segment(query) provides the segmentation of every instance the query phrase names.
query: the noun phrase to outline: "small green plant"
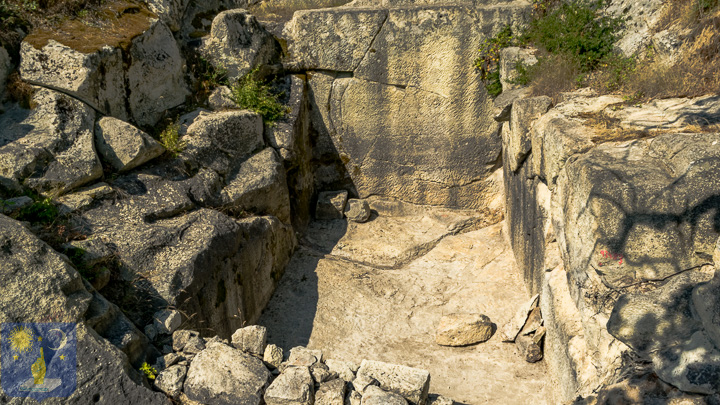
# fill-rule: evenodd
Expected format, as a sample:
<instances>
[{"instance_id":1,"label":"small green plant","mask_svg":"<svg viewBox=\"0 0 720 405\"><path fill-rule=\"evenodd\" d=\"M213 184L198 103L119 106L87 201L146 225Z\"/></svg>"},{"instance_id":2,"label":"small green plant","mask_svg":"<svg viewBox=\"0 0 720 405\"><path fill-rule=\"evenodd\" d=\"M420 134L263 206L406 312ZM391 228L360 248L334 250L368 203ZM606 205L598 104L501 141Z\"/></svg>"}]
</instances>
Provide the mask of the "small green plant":
<instances>
[{"instance_id":1,"label":"small green plant","mask_svg":"<svg viewBox=\"0 0 720 405\"><path fill-rule=\"evenodd\" d=\"M158 373L156 369L146 362L143 362L143 363L139 369L139 371L143 373L148 379L149 380L155 380L157 376Z\"/></svg>"},{"instance_id":2,"label":"small green plant","mask_svg":"<svg viewBox=\"0 0 720 405\"><path fill-rule=\"evenodd\" d=\"M58 210L49 197L41 200L37 200L32 204L20 210L16 218L17 219L23 221L27 221L32 223L49 224L55 221L58 216Z\"/></svg>"},{"instance_id":3,"label":"small green plant","mask_svg":"<svg viewBox=\"0 0 720 405\"><path fill-rule=\"evenodd\" d=\"M274 94L268 84L256 79L258 69L256 68L238 80L236 84L232 87L232 94L234 102L243 109L248 109L261 115L265 124L271 124L284 117L287 112L287 107L282 104L278 99L278 95Z\"/></svg>"},{"instance_id":4,"label":"small green plant","mask_svg":"<svg viewBox=\"0 0 720 405\"><path fill-rule=\"evenodd\" d=\"M510 26L506 26L493 37L485 39L478 51L480 54L474 62L475 68L479 71L481 80L485 83L486 89L491 96L495 97L502 92L502 87L500 81L500 74L499 70L500 64L500 49L514 45L516 42Z\"/></svg>"},{"instance_id":5,"label":"small green plant","mask_svg":"<svg viewBox=\"0 0 720 405\"><path fill-rule=\"evenodd\" d=\"M517 84L523 86L525 86L529 84L531 80L531 68L527 67L521 60L517 60L514 66L516 73L516 77L507 81L512 84Z\"/></svg>"},{"instance_id":6,"label":"small green plant","mask_svg":"<svg viewBox=\"0 0 720 405\"><path fill-rule=\"evenodd\" d=\"M180 127L178 123L171 123L160 133L159 137L161 143L170 154L174 157L184 150L186 146L186 142L180 138L179 131Z\"/></svg>"}]
</instances>

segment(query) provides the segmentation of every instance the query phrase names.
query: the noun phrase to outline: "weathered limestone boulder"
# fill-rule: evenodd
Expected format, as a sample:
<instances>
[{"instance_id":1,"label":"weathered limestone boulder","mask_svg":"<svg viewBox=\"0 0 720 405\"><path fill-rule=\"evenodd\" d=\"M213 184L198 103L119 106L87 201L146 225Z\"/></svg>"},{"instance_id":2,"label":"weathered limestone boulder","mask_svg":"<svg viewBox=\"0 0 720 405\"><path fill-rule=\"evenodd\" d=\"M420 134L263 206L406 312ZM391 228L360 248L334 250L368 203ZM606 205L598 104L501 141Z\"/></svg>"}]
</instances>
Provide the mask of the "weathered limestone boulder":
<instances>
[{"instance_id":1,"label":"weathered limestone boulder","mask_svg":"<svg viewBox=\"0 0 720 405\"><path fill-rule=\"evenodd\" d=\"M180 131L183 141L187 143L185 150L180 154L179 158L192 167L204 167L209 168L223 175L227 174L235 163L257 151L263 146L263 125L261 117L257 114L249 111L242 110L240 111L226 111L210 113L203 111L197 111L181 117L182 125Z\"/></svg>"},{"instance_id":2,"label":"weathered limestone boulder","mask_svg":"<svg viewBox=\"0 0 720 405\"><path fill-rule=\"evenodd\" d=\"M535 55L535 50L516 47L509 47L501 49L499 57L500 57L500 80L503 92L521 88L523 85L516 83L512 83L519 77L518 64L526 68L530 66L535 65L538 61Z\"/></svg>"},{"instance_id":3,"label":"weathered limestone boulder","mask_svg":"<svg viewBox=\"0 0 720 405\"><path fill-rule=\"evenodd\" d=\"M195 356L189 368L184 384L184 393L192 400L211 405L223 405L238 404L259 405L270 378L270 374L263 364L261 360L243 352L221 343L213 343Z\"/></svg>"},{"instance_id":4,"label":"weathered limestone boulder","mask_svg":"<svg viewBox=\"0 0 720 405\"><path fill-rule=\"evenodd\" d=\"M98 151L104 160L108 162L118 171L128 171L149 161L161 155L165 150L161 145L146 133L123 121L110 117L102 117L97 123L95 130L95 140Z\"/></svg>"},{"instance_id":5,"label":"weathered limestone boulder","mask_svg":"<svg viewBox=\"0 0 720 405\"><path fill-rule=\"evenodd\" d=\"M249 326L239 329L232 334L232 345L236 348L241 350L247 353L255 355L259 357L264 356L267 342L267 329L264 327L256 325Z\"/></svg>"},{"instance_id":6,"label":"weathered limestone boulder","mask_svg":"<svg viewBox=\"0 0 720 405\"><path fill-rule=\"evenodd\" d=\"M86 41L78 41L64 32L50 33L40 31L27 36L21 46L21 59L19 70L22 78L30 83L59 90L83 101L104 114L123 120L130 119L142 126L151 126L158 122L166 110L183 103L188 92L183 76L183 61L177 44L170 30L162 21L152 19L152 14L142 9L134 13L121 13L114 25L128 25L134 28L133 32L124 32L118 37L101 38L102 32L93 32ZM106 45L96 45L105 41Z\"/></svg>"},{"instance_id":7,"label":"weathered limestone boulder","mask_svg":"<svg viewBox=\"0 0 720 405\"><path fill-rule=\"evenodd\" d=\"M358 199L349 199L346 206L344 214L347 219L355 222L362 223L366 222L370 219L371 215L371 210L369 204L366 200Z\"/></svg>"},{"instance_id":8,"label":"weathered limestone boulder","mask_svg":"<svg viewBox=\"0 0 720 405\"><path fill-rule=\"evenodd\" d=\"M201 53L216 66L222 66L227 70L228 78L232 81L237 80L258 66L278 62L281 51L280 46L271 34L265 30L253 15L242 9L222 11L214 18L209 37L203 39L203 43L200 49Z\"/></svg>"},{"instance_id":9,"label":"weathered limestone boulder","mask_svg":"<svg viewBox=\"0 0 720 405\"><path fill-rule=\"evenodd\" d=\"M102 167L96 154L93 135L95 112L87 105L61 93L46 89L39 89L31 100L37 106L27 114L17 117L10 114L6 121L0 118L0 123L4 129L0 139L0 190L19 190L20 183L42 193L62 194L102 176Z\"/></svg>"},{"instance_id":10,"label":"weathered limestone boulder","mask_svg":"<svg viewBox=\"0 0 720 405\"><path fill-rule=\"evenodd\" d=\"M95 235L116 244L116 255L123 265L122 279L129 282L142 273L148 283L138 283L126 286L134 294L146 294L150 303L130 314L138 324L149 324L148 314L172 304L186 314L194 314L188 325L211 329L220 337L227 338L245 322L255 322L270 298L297 242L292 229L273 217L253 217L237 220L213 210L200 209L179 217L155 216L147 223L138 212L151 204L150 200L130 200L117 205L107 203L86 212L81 219L85 224L99 230ZM123 290L115 288L121 296Z\"/></svg>"},{"instance_id":11,"label":"weathered limestone boulder","mask_svg":"<svg viewBox=\"0 0 720 405\"><path fill-rule=\"evenodd\" d=\"M359 367L355 364L339 360L332 359L328 359L324 362L328 367L330 372L336 373L340 378L346 382L352 382L355 378L355 373Z\"/></svg>"},{"instance_id":12,"label":"weathered limestone boulder","mask_svg":"<svg viewBox=\"0 0 720 405\"><path fill-rule=\"evenodd\" d=\"M195 331L188 330L182 329L184 330L176 330L172 335L172 350L178 352L183 351L185 347L191 339L199 337L199 333Z\"/></svg>"},{"instance_id":13,"label":"weathered limestone boulder","mask_svg":"<svg viewBox=\"0 0 720 405\"><path fill-rule=\"evenodd\" d=\"M504 342L513 342L524 327L529 316L538 306L538 300L539 296L535 295L528 301L519 308L514 317L513 317L502 327L501 334Z\"/></svg>"},{"instance_id":14,"label":"weathered limestone boulder","mask_svg":"<svg viewBox=\"0 0 720 405\"><path fill-rule=\"evenodd\" d=\"M23 80L38 85L59 90L81 100L104 114L124 120L129 118L125 103L126 97L122 50L118 48L104 47L92 53L83 53L50 38L44 46L38 48L28 41L24 41L21 45L21 61L18 69Z\"/></svg>"},{"instance_id":15,"label":"weathered limestone boulder","mask_svg":"<svg viewBox=\"0 0 720 405\"><path fill-rule=\"evenodd\" d=\"M298 12L288 27L290 54L306 69L354 73L351 77L313 72L317 80L310 79L314 127L326 130L332 140L330 150L335 149L361 198L371 195L383 195L414 203L472 208L479 208L499 191L487 178L496 169L500 152L499 126L492 118L492 104L472 66L473 52L486 37L502 26L520 24L531 10L525 4L511 3L485 7L468 4L422 4L388 9L346 7Z\"/></svg>"},{"instance_id":16,"label":"weathered limestone boulder","mask_svg":"<svg viewBox=\"0 0 720 405\"><path fill-rule=\"evenodd\" d=\"M76 389L68 399L69 403L78 403L91 398L118 403L129 401L151 404L169 404L164 395L149 390L138 384L140 377L129 363L127 357L83 321L86 316L93 317L90 306L93 298L84 285L80 275L69 263L66 258L38 239L20 223L0 214L0 245L5 247L0 252L0 322L69 322L76 323L77 362Z\"/></svg>"},{"instance_id":17,"label":"weathered limestone boulder","mask_svg":"<svg viewBox=\"0 0 720 405\"><path fill-rule=\"evenodd\" d=\"M316 206L315 218L320 220L341 219L344 217L344 212L348 198L348 192L343 190L341 191L330 191L322 192L319 194Z\"/></svg>"},{"instance_id":18,"label":"weathered limestone boulder","mask_svg":"<svg viewBox=\"0 0 720 405\"><path fill-rule=\"evenodd\" d=\"M183 103L189 92L185 84L183 70L184 62L172 33L164 23L159 21L152 24L149 29L139 36L133 39L129 52L131 62L126 74L129 94L128 99L131 114L135 122L142 126L151 126L157 123L168 109L175 107Z\"/></svg>"},{"instance_id":19,"label":"weathered limestone boulder","mask_svg":"<svg viewBox=\"0 0 720 405\"><path fill-rule=\"evenodd\" d=\"M344 405L344 401L346 390L346 383L341 379L338 378L321 384L315 394L315 405Z\"/></svg>"},{"instance_id":20,"label":"weathered limestone boulder","mask_svg":"<svg viewBox=\"0 0 720 405\"><path fill-rule=\"evenodd\" d=\"M172 365L159 373L154 382L154 387L171 397L177 397L182 390L186 375L187 375L188 367L180 365Z\"/></svg>"},{"instance_id":21,"label":"weathered limestone boulder","mask_svg":"<svg viewBox=\"0 0 720 405\"><path fill-rule=\"evenodd\" d=\"M179 30L182 22L184 14L190 0L149 0L147 3L149 9L174 32Z\"/></svg>"},{"instance_id":22,"label":"weathered limestone boulder","mask_svg":"<svg viewBox=\"0 0 720 405\"><path fill-rule=\"evenodd\" d=\"M605 111L609 118L619 120L619 126L625 129L646 131L653 130L681 129L688 126L707 126L720 122L720 96L714 95L708 95L691 99L683 98L665 99L655 100L641 106L630 106L620 109L610 109Z\"/></svg>"},{"instance_id":23,"label":"weathered limestone boulder","mask_svg":"<svg viewBox=\"0 0 720 405\"><path fill-rule=\"evenodd\" d=\"M177 34L179 41L187 46L196 48L202 44L202 37L209 36L214 16L225 10L242 9L247 9L248 5L248 0L206 0L201 2L197 1L190 1L186 9L180 30Z\"/></svg>"},{"instance_id":24,"label":"weathered limestone boulder","mask_svg":"<svg viewBox=\"0 0 720 405\"><path fill-rule=\"evenodd\" d=\"M281 373L272 383L268 388L264 396L265 403L268 405L311 405L315 403L314 388L314 383L309 370L307 367L290 367Z\"/></svg>"},{"instance_id":25,"label":"weathered limestone boulder","mask_svg":"<svg viewBox=\"0 0 720 405\"><path fill-rule=\"evenodd\" d=\"M364 375L376 379L384 390L398 394L405 398L410 404L417 405L421 405L425 404L427 400L430 381L430 375L428 371L410 367L385 363L377 361L363 360L358 372L358 376Z\"/></svg>"},{"instance_id":26,"label":"weathered limestone boulder","mask_svg":"<svg viewBox=\"0 0 720 405\"><path fill-rule=\"evenodd\" d=\"M407 405L407 402L403 396L395 393L386 391L376 386L369 386L365 391L362 397L361 405Z\"/></svg>"},{"instance_id":27,"label":"weathered limestone boulder","mask_svg":"<svg viewBox=\"0 0 720 405\"><path fill-rule=\"evenodd\" d=\"M277 153L274 149L268 147L249 158L226 176L226 184L222 192L222 199L223 205L229 208L258 214L273 215L286 223L290 223L290 201L284 166Z\"/></svg>"},{"instance_id":28,"label":"weathered limestone boulder","mask_svg":"<svg viewBox=\"0 0 720 405\"><path fill-rule=\"evenodd\" d=\"M323 358L322 351L309 349L301 346L291 348L290 353L287 362L283 364L287 367L311 367L316 364L322 362Z\"/></svg>"},{"instance_id":29,"label":"weathered limestone boulder","mask_svg":"<svg viewBox=\"0 0 720 405\"><path fill-rule=\"evenodd\" d=\"M494 332L495 326L487 316L478 314L450 314L442 317L438 326L435 338L435 342L440 345L447 346L464 346L487 341L491 337Z\"/></svg>"}]
</instances>

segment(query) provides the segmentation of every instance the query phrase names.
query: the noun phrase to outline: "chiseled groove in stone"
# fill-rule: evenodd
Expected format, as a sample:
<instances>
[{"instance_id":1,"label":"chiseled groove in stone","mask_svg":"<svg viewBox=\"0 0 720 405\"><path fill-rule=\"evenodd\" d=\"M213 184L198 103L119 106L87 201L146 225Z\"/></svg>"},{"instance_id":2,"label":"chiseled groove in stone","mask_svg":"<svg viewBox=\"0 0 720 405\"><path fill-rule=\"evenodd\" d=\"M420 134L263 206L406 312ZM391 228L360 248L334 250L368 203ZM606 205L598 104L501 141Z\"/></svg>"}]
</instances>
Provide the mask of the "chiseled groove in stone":
<instances>
[{"instance_id":1,"label":"chiseled groove in stone","mask_svg":"<svg viewBox=\"0 0 720 405\"><path fill-rule=\"evenodd\" d=\"M352 68L353 74L366 58L367 58L370 51L373 47L377 38L382 31L389 17L389 11L385 11L385 14L383 20L379 25L377 30L373 36L366 50L363 54L364 56L358 60L357 64Z\"/></svg>"}]
</instances>

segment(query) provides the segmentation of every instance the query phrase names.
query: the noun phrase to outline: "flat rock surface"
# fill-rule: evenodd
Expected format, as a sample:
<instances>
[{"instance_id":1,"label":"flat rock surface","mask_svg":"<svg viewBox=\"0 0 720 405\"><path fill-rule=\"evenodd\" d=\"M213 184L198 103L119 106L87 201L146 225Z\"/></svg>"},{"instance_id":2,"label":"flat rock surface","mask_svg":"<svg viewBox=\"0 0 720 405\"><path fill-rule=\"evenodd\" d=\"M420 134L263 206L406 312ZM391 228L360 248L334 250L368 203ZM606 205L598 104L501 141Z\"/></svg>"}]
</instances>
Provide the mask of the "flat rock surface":
<instances>
[{"instance_id":1,"label":"flat rock surface","mask_svg":"<svg viewBox=\"0 0 720 405\"><path fill-rule=\"evenodd\" d=\"M381 361L425 369L431 373L430 392L450 397L462 404L506 403L511 404L545 404L546 379L544 362L529 364L517 355L514 345L502 342L499 333L483 344L456 348L438 346L434 341L436 329L443 315L458 312L486 313L496 324L503 325L529 297L518 273L513 256L502 235L502 223L475 230L482 221L466 212L426 210L395 210L394 215L384 212L364 224L355 224L344 220L318 221L313 224L291 261L279 286L258 324L268 327L268 339L287 350L295 346L322 349L326 358L358 362L364 359Z\"/></svg>"}]
</instances>

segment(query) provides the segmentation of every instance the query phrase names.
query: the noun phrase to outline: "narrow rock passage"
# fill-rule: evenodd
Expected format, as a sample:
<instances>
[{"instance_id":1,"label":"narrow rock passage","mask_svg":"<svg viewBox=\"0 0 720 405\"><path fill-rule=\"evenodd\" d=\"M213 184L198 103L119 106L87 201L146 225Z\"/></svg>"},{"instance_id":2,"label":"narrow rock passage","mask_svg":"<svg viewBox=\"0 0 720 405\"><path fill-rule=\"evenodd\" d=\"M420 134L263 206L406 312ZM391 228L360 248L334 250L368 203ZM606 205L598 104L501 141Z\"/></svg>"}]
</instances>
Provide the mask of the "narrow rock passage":
<instances>
[{"instance_id":1,"label":"narrow rock passage","mask_svg":"<svg viewBox=\"0 0 720 405\"><path fill-rule=\"evenodd\" d=\"M442 315L456 312L483 313L501 327L528 298L515 264L514 258L503 237L501 223L474 230L471 224L481 222L471 213L446 210L417 209L403 212L393 209L395 217L383 212L367 224L356 224L342 220L313 222L288 267L284 277L259 322L269 330L268 340L288 349L300 345L323 350L326 358L359 362L363 359L377 360L426 369L431 373L430 392L445 395L463 404L545 404L545 363L528 364L519 357L513 344L503 343L498 332L487 342L472 346L456 348L438 346L434 341L436 327Z\"/></svg>"}]
</instances>

